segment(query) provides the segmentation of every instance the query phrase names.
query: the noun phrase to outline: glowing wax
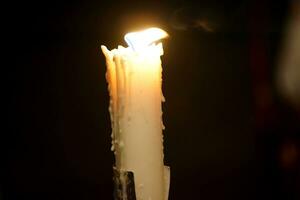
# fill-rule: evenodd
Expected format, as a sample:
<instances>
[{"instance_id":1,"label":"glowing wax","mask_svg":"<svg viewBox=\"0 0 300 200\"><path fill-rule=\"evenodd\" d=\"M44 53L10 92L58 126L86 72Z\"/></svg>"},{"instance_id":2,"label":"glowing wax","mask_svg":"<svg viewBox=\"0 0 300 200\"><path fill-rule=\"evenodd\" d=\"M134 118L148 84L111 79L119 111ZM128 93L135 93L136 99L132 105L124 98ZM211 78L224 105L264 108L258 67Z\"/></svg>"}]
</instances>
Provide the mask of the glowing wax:
<instances>
[{"instance_id":1,"label":"glowing wax","mask_svg":"<svg viewBox=\"0 0 300 200\"><path fill-rule=\"evenodd\" d=\"M115 155L115 167L120 171L132 171L134 174L135 188L137 200L167 200L169 187L169 172L168 168L164 166L163 141L163 137L162 132L163 128L162 117L162 108L161 103L164 99L161 88L162 82L162 69L160 57L163 53L162 43L154 44L153 42L167 36L166 32L156 28L152 28L144 31L126 34L125 39L131 47L125 48L121 46L110 51L104 46L100 46L106 58L107 71L106 75L110 97L110 104L109 108L112 128L112 149Z\"/></svg>"}]
</instances>

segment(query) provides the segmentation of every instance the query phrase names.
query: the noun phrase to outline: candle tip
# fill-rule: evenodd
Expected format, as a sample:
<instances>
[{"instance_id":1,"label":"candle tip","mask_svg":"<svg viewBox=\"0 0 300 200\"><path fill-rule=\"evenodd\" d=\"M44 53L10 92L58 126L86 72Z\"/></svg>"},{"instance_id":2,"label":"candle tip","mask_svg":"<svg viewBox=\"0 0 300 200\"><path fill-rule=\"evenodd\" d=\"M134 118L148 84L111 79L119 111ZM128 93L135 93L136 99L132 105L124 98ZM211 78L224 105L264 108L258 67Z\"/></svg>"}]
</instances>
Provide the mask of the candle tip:
<instances>
[{"instance_id":1,"label":"candle tip","mask_svg":"<svg viewBox=\"0 0 300 200\"><path fill-rule=\"evenodd\" d=\"M135 32L127 33L124 38L127 44L134 50L140 50L162 39L168 37L168 33L163 30L158 28L153 27L151 28L137 32Z\"/></svg>"},{"instance_id":2,"label":"candle tip","mask_svg":"<svg viewBox=\"0 0 300 200\"><path fill-rule=\"evenodd\" d=\"M103 45L101 45L101 49L104 55L105 54L106 55L108 51L107 47Z\"/></svg>"}]
</instances>

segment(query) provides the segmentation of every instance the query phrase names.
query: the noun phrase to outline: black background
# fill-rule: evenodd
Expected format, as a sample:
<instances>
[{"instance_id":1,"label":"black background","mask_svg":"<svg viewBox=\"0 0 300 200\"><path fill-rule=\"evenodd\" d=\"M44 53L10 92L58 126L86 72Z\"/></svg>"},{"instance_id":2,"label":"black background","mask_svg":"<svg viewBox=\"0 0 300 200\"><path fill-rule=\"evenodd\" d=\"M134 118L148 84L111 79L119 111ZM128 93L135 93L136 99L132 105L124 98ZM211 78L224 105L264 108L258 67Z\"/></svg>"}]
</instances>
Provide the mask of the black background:
<instances>
[{"instance_id":1,"label":"black background","mask_svg":"<svg viewBox=\"0 0 300 200\"><path fill-rule=\"evenodd\" d=\"M120 44L124 45L123 36L127 32L151 26L157 26L166 30L171 36L164 42L163 71L163 90L167 101L164 105L165 139L165 163L171 167L171 183L170 200L197 199L207 200L218 199L296 199L296 187L286 174L279 169L276 155L279 144L287 137L293 141L297 128L292 128L287 131L286 127L297 126L291 110L281 102L274 91L272 75L274 70L288 10L289 1L274 2L268 1L99 1L34 1L12 2L5 8L8 13L4 18L8 25L7 30L10 46L7 51L12 55L6 68L3 87L7 90L8 102L5 106L8 129L3 132L3 152L1 172L1 191L2 199L47 199L52 200L67 199L80 200L112 199L113 188L112 175L113 155L110 149L110 126L108 110L108 95L105 77L105 60L100 50L100 45L105 44L110 50ZM275 120L264 117L262 125L256 126L257 119L255 99L253 88L257 87L251 65L251 39L253 35L264 41L268 66L266 75L263 79L269 85L273 100L272 107L281 112ZM193 25L198 19L212 25L214 32ZM257 13L257 8L261 10L265 18L261 18Z\"/></svg>"}]
</instances>

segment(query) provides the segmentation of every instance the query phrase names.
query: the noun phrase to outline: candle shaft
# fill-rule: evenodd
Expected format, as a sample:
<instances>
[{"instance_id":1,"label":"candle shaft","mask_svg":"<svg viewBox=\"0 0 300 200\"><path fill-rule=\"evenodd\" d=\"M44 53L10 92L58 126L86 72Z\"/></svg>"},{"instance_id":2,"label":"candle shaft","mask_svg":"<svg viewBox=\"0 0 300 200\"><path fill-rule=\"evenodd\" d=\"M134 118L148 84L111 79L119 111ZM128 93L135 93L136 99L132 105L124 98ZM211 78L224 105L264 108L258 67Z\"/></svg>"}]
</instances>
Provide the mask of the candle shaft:
<instances>
[{"instance_id":1,"label":"candle shaft","mask_svg":"<svg viewBox=\"0 0 300 200\"><path fill-rule=\"evenodd\" d=\"M162 70L160 57L162 54L162 44L148 46L146 51L139 52L135 52L129 48L120 47L111 51L102 45L102 51L106 57L107 67L107 72L106 76L110 95L110 107L109 107L112 125L112 150L114 151L116 168L122 171L132 171L134 175L137 200L166 200L166 196L167 190L165 177L168 176L164 166L163 157L162 112L161 103L163 98L161 89L162 79Z\"/></svg>"}]
</instances>

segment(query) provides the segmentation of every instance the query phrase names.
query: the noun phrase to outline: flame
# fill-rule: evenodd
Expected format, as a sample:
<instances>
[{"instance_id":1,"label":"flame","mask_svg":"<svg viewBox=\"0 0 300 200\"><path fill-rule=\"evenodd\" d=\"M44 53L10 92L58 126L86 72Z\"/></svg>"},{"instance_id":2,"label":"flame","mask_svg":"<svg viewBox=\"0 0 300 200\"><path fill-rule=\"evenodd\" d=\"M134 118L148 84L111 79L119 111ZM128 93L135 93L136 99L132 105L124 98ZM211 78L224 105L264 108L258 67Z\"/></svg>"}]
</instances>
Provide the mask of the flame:
<instances>
[{"instance_id":1,"label":"flame","mask_svg":"<svg viewBox=\"0 0 300 200\"><path fill-rule=\"evenodd\" d=\"M144 49L151 44L168 36L167 32L161 29L153 27L154 28L151 28L137 32L135 32L127 33L124 37L125 40L128 45L135 51L143 50Z\"/></svg>"}]
</instances>

